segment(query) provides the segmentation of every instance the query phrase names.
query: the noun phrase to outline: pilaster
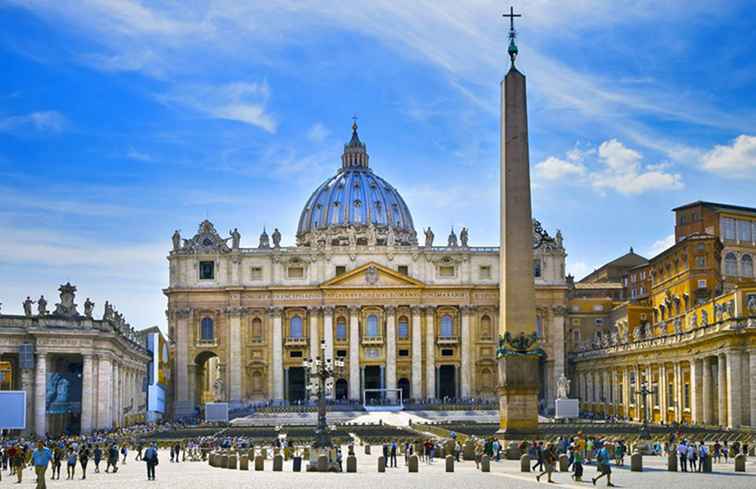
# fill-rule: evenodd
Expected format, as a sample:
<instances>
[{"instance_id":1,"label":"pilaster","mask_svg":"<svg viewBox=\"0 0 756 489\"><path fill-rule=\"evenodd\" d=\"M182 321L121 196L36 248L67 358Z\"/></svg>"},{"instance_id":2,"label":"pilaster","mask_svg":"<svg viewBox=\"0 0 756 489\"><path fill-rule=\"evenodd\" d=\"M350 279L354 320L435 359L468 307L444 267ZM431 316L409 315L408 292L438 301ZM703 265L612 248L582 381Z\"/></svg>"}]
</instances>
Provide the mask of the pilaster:
<instances>
[{"instance_id":1,"label":"pilaster","mask_svg":"<svg viewBox=\"0 0 756 489\"><path fill-rule=\"evenodd\" d=\"M727 426L728 419L727 412L727 389L727 372L726 357L724 353L720 353L717 357L718 365L718 424L721 426Z\"/></svg>"},{"instance_id":2,"label":"pilaster","mask_svg":"<svg viewBox=\"0 0 756 489\"><path fill-rule=\"evenodd\" d=\"M434 399L436 396L436 382L435 375L436 371L435 364L435 321L435 314L436 310L435 306L429 306L426 310L426 366L426 399Z\"/></svg>"},{"instance_id":3,"label":"pilaster","mask_svg":"<svg viewBox=\"0 0 756 489\"><path fill-rule=\"evenodd\" d=\"M360 310L360 306L351 306L349 309L350 324L349 361L349 399L356 401L361 401L361 390L360 347L359 316Z\"/></svg>"},{"instance_id":4,"label":"pilaster","mask_svg":"<svg viewBox=\"0 0 756 489\"><path fill-rule=\"evenodd\" d=\"M272 316L272 359L273 401L284 401L283 363L282 326L282 315L283 311L279 308L272 308L270 312Z\"/></svg>"},{"instance_id":5,"label":"pilaster","mask_svg":"<svg viewBox=\"0 0 756 489\"><path fill-rule=\"evenodd\" d=\"M34 388L35 396L34 402L35 414L35 431L38 437L44 437L47 431L46 416L46 398L47 376L47 362L48 358L46 353L41 352L37 354L35 376L35 384Z\"/></svg>"},{"instance_id":6,"label":"pilaster","mask_svg":"<svg viewBox=\"0 0 756 489\"><path fill-rule=\"evenodd\" d=\"M741 351L728 351L726 355L727 391L727 425L729 428L736 429L740 427L742 423L742 394L741 389L742 383L741 379L742 373Z\"/></svg>"},{"instance_id":7,"label":"pilaster","mask_svg":"<svg viewBox=\"0 0 756 489\"><path fill-rule=\"evenodd\" d=\"M472 387L471 370L471 354L472 346L470 340L470 317L473 311L472 306L464 306L461 308L460 347L461 356L460 389L460 394L463 399L469 399Z\"/></svg>"},{"instance_id":8,"label":"pilaster","mask_svg":"<svg viewBox=\"0 0 756 489\"><path fill-rule=\"evenodd\" d=\"M386 340L385 344L386 352L386 378L385 380L387 389L394 389L397 387L396 368L396 307L387 305L384 309L386 317ZM390 391L386 394L389 400L396 400L397 396L396 391Z\"/></svg>"},{"instance_id":9,"label":"pilaster","mask_svg":"<svg viewBox=\"0 0 756 489\"><path fill-rule=\"evenodd\" d=\"M422 400L422 324L421 320L422 314L422 307L415 305L412 309L412 341L411 345L412 373L412 387L411 398L415 400Z\"/></svg>"},{"instance_id":10,"label":"pilaster","mask_svg":"<svg viewBox=\"0 0 756 489\"><path fill-rule=\"evenodd\" d=\"M93 355L90 353L83 353L82 380L81 409L81 433L88 433L92 431L93 427L93 419L94 385Z\"/></svg>"}]
</instances>

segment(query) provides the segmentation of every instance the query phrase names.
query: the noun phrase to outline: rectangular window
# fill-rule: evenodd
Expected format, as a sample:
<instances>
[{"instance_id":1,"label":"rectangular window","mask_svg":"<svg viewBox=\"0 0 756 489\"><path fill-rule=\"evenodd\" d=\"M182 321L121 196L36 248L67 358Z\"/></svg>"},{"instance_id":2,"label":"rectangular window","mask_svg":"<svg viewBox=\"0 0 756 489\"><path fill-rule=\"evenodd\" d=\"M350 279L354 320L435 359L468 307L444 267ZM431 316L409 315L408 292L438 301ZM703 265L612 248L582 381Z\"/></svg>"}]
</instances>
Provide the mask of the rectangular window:
<instances>
[{"instance_id":1,"label":"rectangular window","mask_svg":"<svg viewBox=\"0 0 756 489\"><path fill-rule=\"evenodd\" d=\"M479 278L485 280L490 279L491 277L491 266L480 266L479 273Z\"/></svg>"},{"instance_id":2,"label":"rectangular window","mask_svg":"<svg viewBox=\"0 0 756 489\"><path fill-rule=\"evenodd\" d=\"M542 273L541 272L541 260L539 259L534 259L533 262L533 274L535 278L537 278L541 277Z\"/></svg>"},{"instance_id":3,"label":"rectangular window","mask_svg":"<svg viewBox=\"0 0 756 489\"><path fill-rule=\"evenodd\" d=\"M721 217L720 222L722 240L728 240L732 241L736 239L735 220L731 218Z\"/></svg>"},{"instance_id":4,"label":"rectangular window","mask_svg":"<svg viewBox=\"0 0 756 489\"><path fill-rule=\"evenodd\" d=\"M594 322L595 326L603 326L604 322L603 318L596 318Z\"/></svg>"},{"instance_id":5,"label":"rectangular window","mask_svg":"<svg viewBox=\"0 0 756 489\"><path fill-rule=\"evenodd\" d=\"M697 269L698 268L702 268L706 267L706 257L704 256L696 256L695 260Z\"/></svg>"},{"instance_id":6,"label":"rectangular window","mask_svg":"<svg viewBox=\"0 0 756 489\"><path fill-rule=\"evenodd\" d=\"M444 356L453 356L454 354L454 350L452 349L442 349L441 351L441 355Z\"/></svg>"},{"instance_id":7,"label":"rectangular window","mask_svg":"<svg viewBox=\"0 0 756 489\"><path fill-rule=\"evenodd\" d=\"M707 287L707 281L704 279L700 279L702 280L698 280L698 288L701 289L706 289Z\"/></svg>"},{"instance_id":8,"label":"rectangular window","mask_svg":"<svg viewBox=\"0 0 756 489\"><path fill-rule=\"evenodd\" d=\"M401 357L408 357L409 355L409 350L405 349L402 349L398 350L398 355Z\"/></svg>"},{"instance_id":9,"label":"rectangular window","mask_svg":"<svg viewBox=\"0 0 756 489\"><path fill-rule=\"evenodd\" d=\"M751 221L739 220L737 222L737 233L739 241L750 242L752 241L752 236Z\"/></svg>"},{"instance_id":10,"label":"rectangular window","mask_svg":"<svg viewBox=\"0 0 756 489\"><path fill-rule=\"evenodd\" d=\"M683 408L686 409L690 409L690 385L687 381L684 385L683 402Z\"/></svg>"},{"instance_id":11,"label":"rectangular window","mask_svg":"<svg viewBox=\"0 0 756 489\"><path fill-rule=\"evenodd\" d=\"M345 350L337 350L336 355L339 358L346 358L347 356L347 351Z\"/></svg>"},{"instance_id":12,"label":"rectangular window","mask_svg":"<svg viewBox=\"0 0 756 489\"><path fill-rule=\"evenodd\" d=\"M289 279L300 279L304 278L304 267L292 266L287 268L287 275Z\"/></svg>"},{"instance_id":13,"label":"rectangular window","mask_svg":"<svg viewBox=\"0 0 756 489\"><path fill-rule=\"evenodd\" d=\"M346 273L346 266L342 265L337 265L335 268L335 275L338 276L343 274Z\"/></svg>"},{"instance_id":14,"label":"rectangular window","mask_svg":"<svg viewBox=\"0 0 756 489\"><path fill-rule=\"evenodd\" d=\"M399 265L398 268L398 273L409 276L408 268L408 265Z\"/></svg>"},{"instance_id":15,"label":"rectangular window","mask_svg":"<svg viewBox=\"0 0 756 489\"><path fill-rule=\"evenodd\" d=\"M454 277L455 275L455 268L454 266L442 265L443 266L439 266L439 276L442 277Z\"/></svg>"},{"instance_id":16,"label":"rectangular window","mask_svg":"<svg viewBox=\"0 0 756 489\"><path fill-rule=\"evenodd\" d=\"M645 287L641 286L640 289L640 295L642 296L646 294L646 290Z\"/></svg>"},{"instance_id":17,"label":"rectangular window","mask_svg":"<svg viewBox=\"0 0 756 489\"><path fill-rule=\"evenodd\" d=\"M259 281L263 280L263 271L262 267L252 267L251 270L251 280L255 281Z\"/></svg>"},{"instance_id":18,"label":"rectangular window","mask_svg":"<svg viewBox=\"0 0 756 489\"><path fill-rule=\"evenodd\" d=\"M302 358L303 356L303 352L300 350L293 350L291 351L290 352L290 358Z\"/></svg>"},{"instance_id":19,"label":"rectangular window","mask_svg":"<svg viewBox=\"0 0 756 489\"><path fill-rule=\"evenodd\" d=\"M200 261L199 266L199 280L214 280L214 261Z\"/></svg>"},{"instance_id":20,"label":"rectangular window","mask_svg":"<svg viewBox=\"0 0 756 489\"><path fill-rule=\"evenodd\" d=\"M409 326L407 321L403 320L399 322L398 335L400 339L405 340L409 338Z\"/></svg>"}]
</instances>

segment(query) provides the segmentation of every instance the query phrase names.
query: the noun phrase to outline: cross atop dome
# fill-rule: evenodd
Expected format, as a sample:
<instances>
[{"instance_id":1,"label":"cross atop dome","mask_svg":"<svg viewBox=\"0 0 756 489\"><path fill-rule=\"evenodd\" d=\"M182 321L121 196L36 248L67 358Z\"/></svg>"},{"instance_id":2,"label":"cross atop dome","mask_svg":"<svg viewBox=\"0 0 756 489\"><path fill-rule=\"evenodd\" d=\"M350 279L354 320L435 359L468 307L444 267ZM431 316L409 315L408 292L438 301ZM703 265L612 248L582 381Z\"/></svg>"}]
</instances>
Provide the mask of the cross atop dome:
<instances>
[{"instance_id":1,"label":"cross atop dome","mask_svg":"<svg viewBox=\"0 0 756 489\"><path fill-rule=\"evenodd\" d=\"M503 14L503 17L508 17L510 20L510 28L509 35L510 43L508 48L508 52L510 57L512 66L514 66L515 59L518 53L518 49L515 42L516 36L516 31L514 27L514 18L518 17L522 17L522 14L514 14L514 8L510 7L510 14Z\"/></svg>"}]
</instances>

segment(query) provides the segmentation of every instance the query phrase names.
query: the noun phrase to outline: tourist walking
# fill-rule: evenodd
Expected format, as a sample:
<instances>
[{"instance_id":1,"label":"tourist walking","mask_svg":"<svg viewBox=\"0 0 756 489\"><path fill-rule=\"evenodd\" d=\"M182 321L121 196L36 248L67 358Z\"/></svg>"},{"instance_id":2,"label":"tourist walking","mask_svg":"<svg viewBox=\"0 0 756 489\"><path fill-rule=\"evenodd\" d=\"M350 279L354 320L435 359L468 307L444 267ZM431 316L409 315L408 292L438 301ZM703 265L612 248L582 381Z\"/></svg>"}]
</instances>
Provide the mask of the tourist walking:
<instances>
[{"instance_id":1,"label":"tourist walking","mask_svg":"<svg viewBox=\"0 0 756 489\"><path fill-rule=\"evenodd\" d=\"M77 461L77 454L73 448L69 448L67 456L67 480L72 480L74 477L75 469Z\"/></svg>"},{"instance_id":2,"label":"tourist walking","mask_svg":"<svg viewBox=\"0 0 756 489\"><path fill-rule=\"evenodd\" d=\"M126 445L127 444L124 444L121 449L122 460L122 464L125 465L127 461L128 449Z\"/></svg>"},{"instance_id":3,"label":"tourist walking","mask_svg":"<svg viewBox=\"0 0 756 489\"><path fill-rule=\"evenodd\" d=\"M147 479L155 481L155 468L158 464L158 454L157 449L154 443L145 450L142 459L146 462L147 468Z\"/></svg>"},{"instance_id":4,"label":"tourist walking","mask_svg":"<svg viewBox=\"0 0 756 489\"><path fill-rule=\"evenodd\" d=\"M94 469L95 474L100 472L99 465L101 461L102 457L102 448L98 445L96 445L94 449L94 454L93 452L94 457L95 471Z\"/></svg>"},{"instance_id":5,"label":"tourist walking","mask_svg":"<svg viewBox=\"0 0 756 489\"><path fill-rule=\"evenodd\" d=\"M50 449L44 446L42 441L37 441L37 447L32 454L32 463L33 463L37 479L36 484L36 489L46 489L45 473L48 465L52 459L52 453ZM22 470L22 465L18 469L19 474ZM21 475L19 475L19 482L21 482Z\"/></svg>"},{"instance_id":6,"label":"tourist walking","mask_svg":"<svg viewBox=\"0 0 756 489\"><path fill-rule=\"evenodd\" d=\"M681 472L687 472L687 445L684 439L677 447L677 452L680 464Z\"/></svg>"},{"instance_id":7,"label":"tourist walking","mask_svg":"<svg viewBox=\"0 0 756 489\"><path fill-rule=\"evenodd\" d=\"M390 467L396 468L397 466L397 444L395 440L391 445L390 452Z\"/></svg>"},{"instance_id":8,"label":"tourist walking","mask_svg":"<svg viewBox=\"0 0 756 489\"><path fill-rule=\"evenodd\" d=\"M52 469L52 473L51 480L56 480L54 479L60 480L60 473L62 462L63 454L63 450L60 446L56 446L53 450Z\"/></svg>"},{"instance_id":9,"label":"tourist walking","mask_svg":"<svg viewBox=\"0 0 756 489\"><path fill-rule=\"evenodd\" d=\"M536 462L530 470L535 471L538 469L543 470L544 460L544 453L543 442L538 442L533 445L529 455L530 455L531 459L535 460Z\"/></svg>"},{"instance_id":10,"label":"tourist walking","mask_svg":"<svg viewBox=\"0 0 756 489\"><path fill-rule=\"evenodd\" d=\"M547 480L549 483L553 483L552 474L555 469L555 465L557 460L557 456L555 448L553 443L549 443L544 451L542 449L543 457L543 470L536 476L536 480L540 483L540 479L545 473L547 476Z\"/></svg>"},{"instance_id":11,"label":"tourist walking","mask_svg":"<svg viewBox=\"0 0 756 489\"><path fill-rule=\"evenodd\" d=\"M688 444L687 451L687 455L690 471L695 472L696 470L697 456L697 452L694 441Z\"/></svg>"},{"instance_id":12,"label":"tourist walking","mask_svg":"<svg viewBox=\"0 0 756 489\"><path fill-rule=\"evenodd\" d=\"M118 450L115 444L111 444L111 445L108 451L106 466L106 473L109 473L109 470L112 466L113 470L113 473L117 472L118 468L117 469L118 457Z\"/></svg>"},{"instance_id":13,"label":"tourist walking","mask_svg":"<svg viewBox=\"0 0 756 489\"><path fill-rule=\"evenodd\" d=\"M698 451L699 459L698 472L704 472L705 467L707 460L709 456L708 449L703 441L699 445Z\"/></svg>"},{"instance_id":14,"label":"tourist walking","mask_svg":"<svg viewBox=\"0 0 756 489\"><path fill-rule=\"evenodd\" d=\"M584 458L582 452L576 449L574 444L570 446L571 457L573 461L572 464L573 472L571 478L577 482L582 482L583 470L583 460Z\"/></svg>"},{"instance_id":15,"label":"tourist walking","mask_svg":"<svg viewBox=\"0 0 756 489\"><path fill-rule=\"evenodd\" d=\"M600 478L605 476L607 479L607 487L614 487L614 485L611 481L611 468L609 452L605 441L598 450L596 455L597 461L597 470L599 474L591 480L594 486Z\"/></svg>"},{"instance_id":16,"label":"tourist walking","mask_svg":"<svg viewBox=\"0 0 756 489\"><path fill-rule=\"evenodd\" d=\"M86 478L86 471L90 456L90 450L89 445L84 444L79 452L79 461L81 466L82 472L82 480Z\"/></svg>"}]
</instances>

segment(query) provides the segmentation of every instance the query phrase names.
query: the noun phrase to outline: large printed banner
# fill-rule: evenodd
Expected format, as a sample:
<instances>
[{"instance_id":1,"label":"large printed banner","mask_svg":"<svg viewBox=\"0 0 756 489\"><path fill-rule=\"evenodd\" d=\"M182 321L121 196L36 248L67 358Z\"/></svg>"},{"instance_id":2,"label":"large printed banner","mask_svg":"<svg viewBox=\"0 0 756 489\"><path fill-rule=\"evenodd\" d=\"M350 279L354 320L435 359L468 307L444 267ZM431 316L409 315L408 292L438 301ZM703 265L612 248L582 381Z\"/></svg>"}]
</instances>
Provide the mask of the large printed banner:
<instances>
[{"instance_id":1,"label":"large printed banner","mask_svg":"<svg viewBox=\"0 0 756 489\"><path fill-rule=\"evenodd\" d=\"M18 429L22 430L26 428L26 393L23 391L0 391L0 429Z\"/></svg>"},{"instance_id":2,"label":"large printed banner","mask_svg":"<svg viewBox=\"0 0 756 489\"><path fill-rule=\"evenodd\" d=\"M46 405L46 413L51 414L80 413L81 409L82 381L80 374L65 372L54 372L47 374Z\"/></svg>"}]
</instances>

